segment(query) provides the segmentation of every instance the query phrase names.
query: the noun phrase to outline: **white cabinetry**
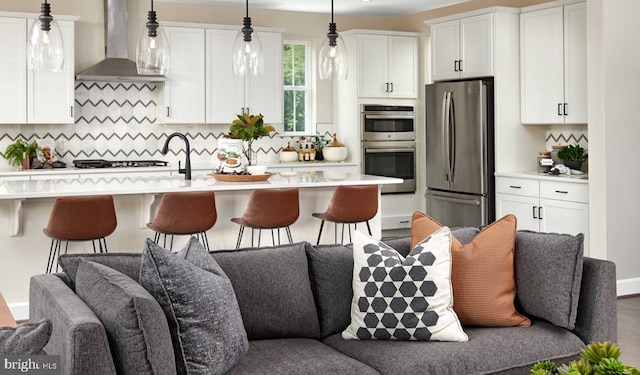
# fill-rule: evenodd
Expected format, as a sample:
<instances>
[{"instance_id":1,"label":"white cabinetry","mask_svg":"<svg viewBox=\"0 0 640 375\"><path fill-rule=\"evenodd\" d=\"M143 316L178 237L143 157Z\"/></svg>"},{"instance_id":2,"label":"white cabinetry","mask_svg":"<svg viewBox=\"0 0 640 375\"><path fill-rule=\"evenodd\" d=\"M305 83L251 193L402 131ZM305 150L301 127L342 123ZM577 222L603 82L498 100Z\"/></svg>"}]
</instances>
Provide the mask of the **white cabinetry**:
<instances>
[{"instance_id":1,"label":"white cabinetry","mask_svg":"<svg viewBox=\"0 0 640 375\"><path fill-rule=\"evenodd\" d=\"M3 85L0 94L0 123L28 123L65 124L74 122L73 108L74 104L74 22L56 18L61 31L65 52L63 68L58 72L35 72L27 70L27 31L33 21L22 17L0 17L0 46L4 52L0 60L0 75Z\"/></svg>"},{"instance_id":2,"label":"white cabinetry","mask_svg":"<svg viewBox=\"0 0 640 375\"><path fill-rule=\"evenodd\" d=\"M583 2L574 4L530 11L523 10L520 27L521 43L521 122L525 124L574 124L587 122L587 82L586 59L586 4Z\"/></svg>"},{"instance_id":3,"label":"white cabinetry","mask_svg":"<svg viewBox=\"0 0 640 375\"><path fill-rule=\"evenodd\" d=\"M493 59L494 53L494 15L491 13L431 24L431 42L432 46L431 67L432 80L435 81L488 76L494 76L494 63Z\"/></svg>"},{"instance_id":4,"label":"white cabinetry","mask_svg":"<svg viewBox=\"0 0 640 375\"><path fill-rule=\"evenodd\" d=\"M588 255L589 236L588 207L588 184L575 182L561 181L553 181L506 177L496 177L496 216L500 217L510 213L517 217L519 229L547 232L566 233L574 235L582 232L585 237L585 255Z\"/></svg>"},{"instance_id":5,"label":"white cabinetry","mask_svg":"<svg viewBox=\"0 0 640 375\"><path fill-rule=\"evenodd\" d=\"M170 47L170 68L164 86L164 100L165 122L174 123L205 123L205 30L201 28L181 27L171 27L164 27Z\"/></svg>"},{"instance_id":6,"label":"white cabinetry","mask_svg":"<svg viewBox=\"0 0 640 375\"><path fill-rule=\"evenodd\" d=\"M418 57L417 38L413 36L401 36L370 34L359 34L358 39L358 72L359 76L358 97L406 98L416 98L418 82L417 77L417 65Z\"/></svg>"}]
</instances>

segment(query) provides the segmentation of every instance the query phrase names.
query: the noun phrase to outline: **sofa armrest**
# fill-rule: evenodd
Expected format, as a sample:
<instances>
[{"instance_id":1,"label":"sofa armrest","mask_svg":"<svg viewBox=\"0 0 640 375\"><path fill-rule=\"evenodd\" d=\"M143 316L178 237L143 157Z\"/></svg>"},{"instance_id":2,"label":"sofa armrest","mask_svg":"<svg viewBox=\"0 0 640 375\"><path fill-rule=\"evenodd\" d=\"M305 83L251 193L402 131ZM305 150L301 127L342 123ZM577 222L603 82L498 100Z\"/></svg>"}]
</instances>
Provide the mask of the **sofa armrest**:
<instances>
[{"instance_id":1,"label":"sofa armrest","mask_svg":"<svg viewBox=\"0 0 640 375\"><path fill-rule=\"evenodd\" d=\"M30 281L29 304L29 314L32 321L48 318L52 321L52 336L45 349L46 354L59 355L63 374L116 374L115 368L105 330L102 324L92 311L68 286L58 275L52 274L33 275Z\"/></svg>"},{"instance_id":2,"label":"sofa armrest","mask_svg":"<svg viewBox=\"0 0 640 375\"><path fill-rule=\"evenodd\" d=\"M616 275L615 263L608 261L585 257L584 260L580 293L576 323L573 331L587 344L596 341L617 341L617 308Z\"/></svg>"}]
</instances>

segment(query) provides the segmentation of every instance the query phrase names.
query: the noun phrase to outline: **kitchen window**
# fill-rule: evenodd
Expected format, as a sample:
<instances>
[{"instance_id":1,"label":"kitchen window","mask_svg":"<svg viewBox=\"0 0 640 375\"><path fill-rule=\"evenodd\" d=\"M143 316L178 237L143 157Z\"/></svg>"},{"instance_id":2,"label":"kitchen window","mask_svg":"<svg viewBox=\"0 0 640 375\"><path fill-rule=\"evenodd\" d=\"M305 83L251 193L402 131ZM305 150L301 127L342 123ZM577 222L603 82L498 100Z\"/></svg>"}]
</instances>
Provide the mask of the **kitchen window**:
<instances>
[{"instance_id":1,"label":"kitchen window","mask_svg":"<svg viewBox=\"0 0 640 375\"><path fill-rule=\"evenodd\" d=\"M311 45L311 41L284 41L283 60L284 92L284 129L285 133L297 133L306 134L312 132L312 82L311 76L312 66Z\"/></svg>"}]
</instances>

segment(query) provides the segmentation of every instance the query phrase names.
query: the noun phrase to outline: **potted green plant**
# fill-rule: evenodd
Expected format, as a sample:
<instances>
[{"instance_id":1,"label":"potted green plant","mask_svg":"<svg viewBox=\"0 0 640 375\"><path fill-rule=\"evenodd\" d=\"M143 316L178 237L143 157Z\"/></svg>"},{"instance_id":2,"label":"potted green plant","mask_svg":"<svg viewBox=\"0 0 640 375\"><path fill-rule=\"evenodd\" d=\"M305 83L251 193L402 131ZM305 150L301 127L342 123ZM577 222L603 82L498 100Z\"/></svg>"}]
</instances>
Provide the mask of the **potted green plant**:
<instances>
[{"instance_id":1,"label":"potted green plant","mask_svg":"<svg viewBox=\"0 0 640 375\"><path fill-rule=\"evenodd\" d=\"M247 143L247 147L243 147L243 152L249 166L254 162L252 160L253 154L252 145L254 141L264 136L268 136L270 132L276 131L274 127L270 125L265 125L262 114L257 115L243 114L237 116L238 118L234 120L230 127L228 137L236 139L241 139Z\"/></svg>"},{"instance_id":2,"label":"potted green plant","mask_svg":"<svg viewBox=\"0 0 640 375\"><path fill-rule=\"evenodd\" d=\"M27 143L24 139L17 139L13 144L8 145L4 153L4 157L8 161L10 165L18 167L22 165L23 169L27 169L31 164L32 159L36 156L37 146L36 142Z\"/></svg>"},{"instance_id":3,"label":"potted green plant","mask_svg":"<svg viewBox=\"0 0 640 375\"><path fill-rule=\"evenodd\" d=\"M580 359L561 366L558 366L550 360L538 362L530 369L530 375L554 375L558 374L567 375L613 375L617 374L626 375L640 375L640 371L631 366L628 366L619 361L620 351L619 346L610 342L596 342L588 345L582 349Z\"/></svg>"},{"instance_id":4,"label":"potted green plant","mask_svg":"<svg viewBox=\"0 0 640 375\"><path fill-rule=\"evenodd\" d=\"M584 148L583 148L576 143L575 145L570 145L558 151L558 158L562 159L565 166L572 169L576 170L580 170L583 162L587 159L587 155Z\"/></svg>"}]
</instances>

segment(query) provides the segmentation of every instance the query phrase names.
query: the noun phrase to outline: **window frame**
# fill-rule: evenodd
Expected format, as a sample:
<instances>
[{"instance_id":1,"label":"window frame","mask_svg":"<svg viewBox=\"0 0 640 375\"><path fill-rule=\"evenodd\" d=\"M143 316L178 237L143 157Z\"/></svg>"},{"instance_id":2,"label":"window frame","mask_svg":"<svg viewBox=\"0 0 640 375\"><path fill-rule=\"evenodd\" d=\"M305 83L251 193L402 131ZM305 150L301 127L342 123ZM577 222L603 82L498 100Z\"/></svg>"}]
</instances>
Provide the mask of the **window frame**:
<instances>
[{"instance_id":1,"label":"window frame","mask_svg":"<svg viewBox=\"0 0 640 375\"><path fill-rule=\"evenodd\" d=\"M283 76L283 97L286 91L292 91L294 92L301 91L305 92L305 129L301 131L286 131L283 126L283 132L285 136L295 136L313 134L315 133L315 107L314 103L315 93L315 60L313 44L313 40L287 39L283 41L283 51L285 45L301 45L305 47L305 86L290 86L284 84L285 77ZM283 113L286 113L285 106L287 102L283 101ZM283 58L283 71L285 62Z\"/></svg>"}]
</instances>

